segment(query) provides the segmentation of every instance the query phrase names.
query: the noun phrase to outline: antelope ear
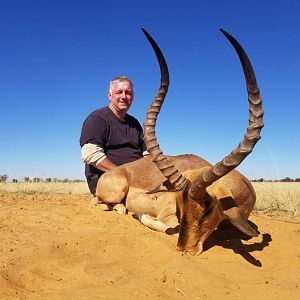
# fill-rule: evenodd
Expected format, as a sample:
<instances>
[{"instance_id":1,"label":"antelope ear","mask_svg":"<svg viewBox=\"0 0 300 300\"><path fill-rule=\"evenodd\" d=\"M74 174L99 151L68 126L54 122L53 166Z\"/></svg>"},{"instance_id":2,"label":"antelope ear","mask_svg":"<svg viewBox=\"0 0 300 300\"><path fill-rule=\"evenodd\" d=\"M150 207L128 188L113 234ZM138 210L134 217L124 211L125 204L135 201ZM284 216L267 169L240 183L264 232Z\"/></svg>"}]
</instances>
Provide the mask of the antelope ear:
<instances>
[{"instance_id":1,"label":"antelope ear","mask_svg":"<svg viewBox=\"0 0 300 300\"><path fill-rule=\"evenodd\" d=\"M252 227L248 221L244 216L243 212L241 210L238 206L235 200L231 194L231 192L226 196L224 198L224 190L222 189L223 193L223 197L219 197L219 204L220 204L223 211L223 213L228 220L238 229L242 232L249 236L253 237L258 236L259 233Z\"/></svg>"},{"instance_id":2,"label":"antelope ear","mask_svg":"<svg viewBox=\"0 0 300 300\"><path fill-rule=\"evenodd\" d=\"M163 192L174 191L174 187L173 186L169 180L167 180L165 181L155 188L152 190L145 193L148 194L152 194L160 192Z\"/></svg>"},{"instance_id":3,"label":"antelope ear","mask_svg":"<svg viewBox=\"0 0 300 300\"><path fill-rule=\"evenodd\" d=\"M240 209L238 209L240 208L235 206L223 211L224 214L232 224L233 225L242 232L249 236L253 237L257 237L259 234L256 229L253 228L248 221L243 215Z\"/></svg>"}]
</instances>

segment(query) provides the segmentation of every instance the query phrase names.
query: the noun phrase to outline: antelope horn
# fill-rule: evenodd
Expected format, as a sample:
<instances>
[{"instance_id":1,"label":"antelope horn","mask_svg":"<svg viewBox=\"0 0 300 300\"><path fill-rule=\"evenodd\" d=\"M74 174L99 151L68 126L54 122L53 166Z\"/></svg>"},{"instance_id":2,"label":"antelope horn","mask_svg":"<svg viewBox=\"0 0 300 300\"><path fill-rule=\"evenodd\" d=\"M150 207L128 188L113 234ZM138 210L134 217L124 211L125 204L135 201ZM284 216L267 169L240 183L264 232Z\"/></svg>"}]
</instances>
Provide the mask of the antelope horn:
<instances>
[{"instance_id":1,"label":"antelope horn","mask_svg":"<svg viewBox=\"0 0 300 300\"><path fill-rule=\"evenodd\" d=\"M212 184L213 182L222 177L238 166L252 151L256 143L260 138L260 132L263 127L263 115L262 102L253 69L249 59L240 44L228 33L221 29L220 30L230 42L235 49L239 57L245 77L247 87L249 104L250 108L249 109L250 115L248 128L243 140L242 141L235 150L234 150L220 162L206 170L193 182L189 190L190 197L194 199L201 197L205 191L206 187Z\"/></svg>"},{"instance_id":2,"label":"antelope horn","mask_svg":"<svg viewBox=\"0 0 300 300\"><path fill-rule=\"evenodd\" d=\"M181 190L187 185L189 181L183 176L180 173L163 153L158 144L155 132L155 129L157 117L163 103L168 90L169 82L169 74L167 64L163 55L160 49L156 43L150 35L146 30L142 28L143 32L150 43L155 53L160 67L161 77L161 82L160 87L156 96L147 112L146 117L144 124L144 139L147 149L151 156L153 161L157 166L164 176L168 179L171 184L172 190Z\"/></svg>"}]
</instances>

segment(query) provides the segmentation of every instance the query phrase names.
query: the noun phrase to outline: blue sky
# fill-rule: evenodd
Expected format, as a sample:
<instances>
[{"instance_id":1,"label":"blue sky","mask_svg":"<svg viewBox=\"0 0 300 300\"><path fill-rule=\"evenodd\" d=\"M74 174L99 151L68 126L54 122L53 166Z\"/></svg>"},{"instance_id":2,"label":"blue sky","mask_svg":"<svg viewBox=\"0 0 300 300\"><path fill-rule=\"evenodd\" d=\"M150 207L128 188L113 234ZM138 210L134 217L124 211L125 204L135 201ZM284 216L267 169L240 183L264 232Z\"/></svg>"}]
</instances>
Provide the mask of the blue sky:
<instances>
[{"instance_id":1,"label":"blue sky","mask_svg":"<svg viewBox=\"0 0 300 300\"><path fill-rule=\"evenodd\" d=\"M7 174L9 178L40 177L76 178L84 179L84 167L80 157L79 137L83 120L90 112L108 104L107 91L110 79L117 74L125 74L132 78L135 89L135 97L130 113L143 123L146 111L156 92L160 81L159 68L151 48L140 29L142 27L149 31L161 48L169 65L170 79L169 92L157 123L157 133L160 145L166 155L193 153L215 163L231 152L242 139L248 124L248 102L242 70L234 50L218 29L222 28L231 33L243 46L252 62L261 92L265 114L265 126L262 131L262 137L251 154L237 169L251 179L258 178L280 179L285 177L300 178L300 145L299 138L300 88L299 79L300 61L299 57L300 41L300 1L292 0L254 1L196 1L191 0L181 1L92 1L0 0L0 118L2 126L0 133L0 174Z\"/></svg>"}]
</instances>

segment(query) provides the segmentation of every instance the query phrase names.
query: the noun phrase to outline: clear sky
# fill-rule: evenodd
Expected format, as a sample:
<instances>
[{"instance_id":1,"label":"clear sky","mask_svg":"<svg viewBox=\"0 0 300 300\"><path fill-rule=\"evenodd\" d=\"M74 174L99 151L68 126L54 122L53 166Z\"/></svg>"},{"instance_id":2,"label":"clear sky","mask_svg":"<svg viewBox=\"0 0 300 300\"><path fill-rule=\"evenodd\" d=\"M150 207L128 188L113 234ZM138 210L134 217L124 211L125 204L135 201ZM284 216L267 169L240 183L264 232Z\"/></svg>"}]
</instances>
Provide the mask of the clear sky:
<instances>
[{"instance_id":1,"label":"clear sky","mask_svg":"<svg viewBox=\"0 0 300 300\"><path fill-rule=\"evenodd\" d=\"M140 29L142 27L149 31L161 48L169 65L170 79L169 92L157 123L157 133L160 145L166 155L193 153L215 163L231 152L242 139L248 124L248 103L244 79L239 61L234 50L218 29L222 28L231 33L243 46L252 62L261 92L265 114L262 137L250 155L237 169L250 178L280 179L285 177L300 178L300 141L299 137L300 123L300 1L294 0L210 1L190 0L113 1L37 0L0 0L0 118L1 122L0 141L0 173L22 180L24 176L45 178L50 177L84 179L84 169L80 153L79 138L82 124L89 112L108 104L107 92L110 79L117 74L125 74L132 78L135 88L135 99L129 112L143 124L147 108L155 95L160 82L159 68L152 50Z\"/></svg>"}]
</instances>

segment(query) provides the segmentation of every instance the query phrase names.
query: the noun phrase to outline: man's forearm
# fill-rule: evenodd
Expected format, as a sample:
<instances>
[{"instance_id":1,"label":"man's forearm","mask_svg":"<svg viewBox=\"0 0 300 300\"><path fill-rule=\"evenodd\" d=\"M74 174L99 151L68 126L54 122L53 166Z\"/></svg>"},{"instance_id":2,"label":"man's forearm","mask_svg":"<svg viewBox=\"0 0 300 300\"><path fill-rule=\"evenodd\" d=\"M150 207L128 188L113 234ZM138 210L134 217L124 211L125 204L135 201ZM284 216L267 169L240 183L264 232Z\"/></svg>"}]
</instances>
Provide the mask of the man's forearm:
<instances>
[{"instance_id":1,"label":"man's forearm","mask_svg":"<svg viewBox=\"0 0 300 300\"><path fill-rule=\"evenodd\" d=\"M113 169L117 167L117 165L116 165L111 161L107 158L106 158L100 162L100 163L96 165L96 169L97 168L102 171L105 172L106 172Z\"/></svg>"},{"instance_id":2,"label":"man's forearm","mask_svg":"<svg viewBox=\"0 0 300 300\"><path fill-rule=\"evenodd\" d=\"M86 164L91 165L104 172L106 172L118 166L114 164L114 163L107 158L104 152L103 148L98 145L88 143L88 144L83 145L81 149L82 159Z\"/></svg>"}]
</instances>

